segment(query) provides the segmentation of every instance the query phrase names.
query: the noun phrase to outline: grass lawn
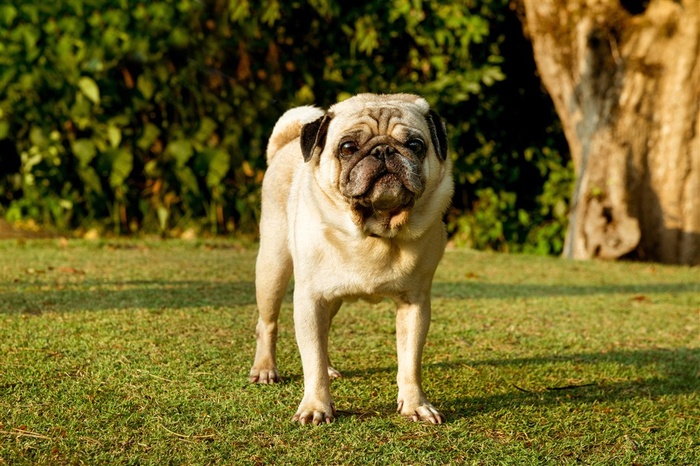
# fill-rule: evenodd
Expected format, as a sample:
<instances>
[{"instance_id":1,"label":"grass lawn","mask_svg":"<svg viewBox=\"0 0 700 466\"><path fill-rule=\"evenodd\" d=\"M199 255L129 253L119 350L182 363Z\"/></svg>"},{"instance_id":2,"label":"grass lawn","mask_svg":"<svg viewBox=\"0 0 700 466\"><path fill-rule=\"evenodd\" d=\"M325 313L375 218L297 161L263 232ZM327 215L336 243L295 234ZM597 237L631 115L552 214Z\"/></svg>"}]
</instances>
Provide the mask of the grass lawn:
<instances>
[{"instance_id":1,"label":"grass lawn","mask_svg":"<svg viewBox=\"0 0 700 466\"><path fill-rule=\"evenodd\" d=\"M253 355L256 314L253 283L255 252L223 242L127 242L101 243L10 240L0 243L0 464L417 464L539 465L543 464L700 465L700 269L639 263L575 262L552 258L449 250L439 267L433 289L433 320L424 357L424 386L432 402L446 414L448 423L440 426L411 423L394 413L396 392L393 306L387 301L374 306L360 302L346 305L337 316L331 336L331 358L344 377L331 383L339 416L334 424L315 427L290 422L302 394L302 371L294 337L290 298L283 306L278 356L284 383L266 387L246 383Z\"/></svg>"}]
</instances>

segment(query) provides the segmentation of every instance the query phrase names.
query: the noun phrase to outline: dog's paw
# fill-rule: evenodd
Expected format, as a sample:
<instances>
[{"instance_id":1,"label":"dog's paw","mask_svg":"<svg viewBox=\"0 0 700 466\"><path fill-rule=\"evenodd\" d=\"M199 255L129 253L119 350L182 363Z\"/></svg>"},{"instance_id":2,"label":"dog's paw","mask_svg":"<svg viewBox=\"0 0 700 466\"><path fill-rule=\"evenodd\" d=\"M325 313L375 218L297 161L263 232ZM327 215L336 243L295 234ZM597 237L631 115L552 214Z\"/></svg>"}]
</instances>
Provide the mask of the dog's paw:
<instances>
[{"instance_id":1,"label":"dog's paw","mask_svg":"<svg viewBox=\"0 0 700 466\"><path fill-rule=\"evenodd\" d=\"M276 367L268 368L258 368L254 366L250 371L249 380L250 383L268 384L277 383L281 382L282 380L278 372Z\"/></svg>"},{"instance_id":2,"label":"dog's paw","mask_svg":"<svg viewBox=\"0 0 700 466\"><path fill-rule=\"evenodd\" d=\"M429 422L433 424L442 424L446 422L445 416L434 407L430 403L426 402L412 406L404 402L404 400L399 400L398 403L397 412L403 416L415 422L422 421Z\"/></svg>"},{"instance_id":3,"label":"dog's paw","mask_svg":"<svg viewBox=\"0 0 700 466\"><path fill-rule=\"evenodd\" d=\"M302 402L297 412L292 419L293 421L298 422L302 425L311 424L317 425L324 424L329 424L334 421L335 408L333 402L328 405L322 405L321 403L315 404L307 404Z\"/></svg>"}]
</instances>

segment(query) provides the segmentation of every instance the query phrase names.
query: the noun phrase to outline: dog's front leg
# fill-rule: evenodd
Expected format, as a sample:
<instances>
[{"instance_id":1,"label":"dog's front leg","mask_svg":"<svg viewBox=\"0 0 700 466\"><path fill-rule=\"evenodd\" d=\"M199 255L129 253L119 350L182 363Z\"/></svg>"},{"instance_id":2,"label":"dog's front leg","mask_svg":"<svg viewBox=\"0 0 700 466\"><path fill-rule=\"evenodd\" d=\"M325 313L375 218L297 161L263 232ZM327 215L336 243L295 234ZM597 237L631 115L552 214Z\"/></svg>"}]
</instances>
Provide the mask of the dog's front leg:
<instances>
[{"instance_id":1,"label":"dog's front leg","mask_svg":"<svg viewBox=\"0 0 700 466\"><path fill-rule=\"evenodd\" d=\"M334 417L334 406L330 394L328 366L328 336L330 321L329 307L324 300L314 297L304 289L302 285L297 284L294 297L294 316L296 337L301 356L304 376L304 395L301 403L293 419L302 424L312 423L316 425L333 422Z\"/></svg>"},{"instance_id":2,"label":"dog's front leg","mask_svg":"<svg viewBox=\"0 0 700 466\"><path fill-rule=\"evenodd\" d=\"M398 366L397 382L399 391L397 412L415 421L421 420L441 425L445 420L444 415L431 405L424 395L421 384L421 362L423 349L430 323L431 312L429 296L423 296L415 302L407 301L397 301L396 331Z\"/></svg>"}]
</instances>

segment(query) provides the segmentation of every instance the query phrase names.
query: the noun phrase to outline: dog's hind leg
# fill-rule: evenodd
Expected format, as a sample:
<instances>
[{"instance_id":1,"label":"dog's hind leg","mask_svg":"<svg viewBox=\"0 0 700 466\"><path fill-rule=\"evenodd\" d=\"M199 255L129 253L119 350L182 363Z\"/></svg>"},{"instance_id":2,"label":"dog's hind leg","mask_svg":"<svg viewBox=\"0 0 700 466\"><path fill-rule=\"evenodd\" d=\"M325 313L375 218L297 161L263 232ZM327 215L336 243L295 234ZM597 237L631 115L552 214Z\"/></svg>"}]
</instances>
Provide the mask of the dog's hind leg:
<instances>
[{"instance_id":1,"label":"dog's hind leg","mask_svg":"<svg viewBox=\"0 0 700 466\"><path fill-rule=\"evenodd\" d=\"M333 319L337 313L343 301L339 300L336 302L334 302L329 305L329 327L330 327ZM333 367L329 356L328 358L328 374L330 379L341 378L342 374L338 370ZM329 335L330 333L330 328L329 329Z\"/></svg>"}]
</instances>

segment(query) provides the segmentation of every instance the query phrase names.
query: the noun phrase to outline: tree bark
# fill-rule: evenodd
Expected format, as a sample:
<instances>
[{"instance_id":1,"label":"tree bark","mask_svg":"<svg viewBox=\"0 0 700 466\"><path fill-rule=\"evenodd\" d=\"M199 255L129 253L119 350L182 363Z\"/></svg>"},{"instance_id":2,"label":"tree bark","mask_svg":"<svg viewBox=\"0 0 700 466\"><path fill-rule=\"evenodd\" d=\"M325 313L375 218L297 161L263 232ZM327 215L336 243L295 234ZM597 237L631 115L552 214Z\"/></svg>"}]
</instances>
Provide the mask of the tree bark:
<instances>
[{"instance_id":1,"label":"tree bark","mask_svg":"<svg viewBox=\"0 0 700 466\"><path fill-rule=\"evenodd\" d=\"M564 253L565 257L579 259L632 257L669 263L700 264L700 68L700 0L523 0L526 30L531 39L539 74L554 103L568 141L576 173L576 180Z\"/></svg>"}]
</instances>

